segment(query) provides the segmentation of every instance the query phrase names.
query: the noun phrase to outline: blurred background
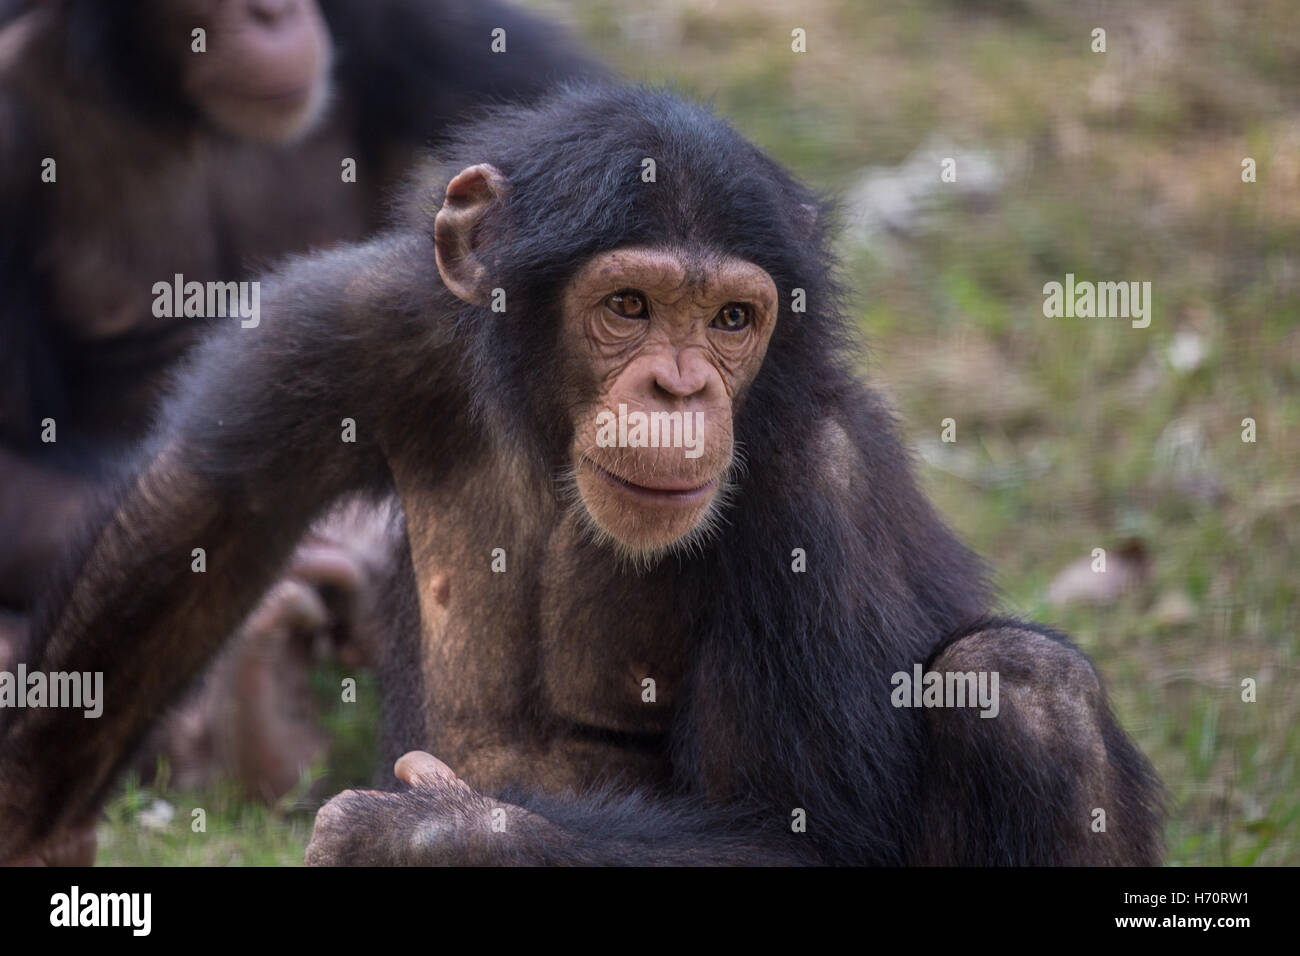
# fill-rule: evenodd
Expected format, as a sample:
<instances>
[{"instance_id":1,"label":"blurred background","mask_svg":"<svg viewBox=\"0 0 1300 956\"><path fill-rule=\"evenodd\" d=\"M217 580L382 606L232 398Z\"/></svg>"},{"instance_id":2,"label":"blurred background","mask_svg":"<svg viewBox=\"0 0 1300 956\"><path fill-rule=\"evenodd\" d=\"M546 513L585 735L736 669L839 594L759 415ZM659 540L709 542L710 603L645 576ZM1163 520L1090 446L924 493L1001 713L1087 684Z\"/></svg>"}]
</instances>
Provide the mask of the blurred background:
<instances>
[{"instance_id":1,"label":"blurred background","mask_svg":"<svg viewBox=\"0 0 1300 956\"><path fill-rule=\"evenodd\" d=\"M871 346L864 374L895 402L927 489L957 531L994 566L1007 610L1068 630L1105 676L1119 720L1155 765L1171 793L1170 864L1300 864L1300 642L1296 601L1300 572L1300 219L1300 5L1291 0L1149 0L1121 4L1044 0L690 0L536 0L522 4L571 27L606 63L632 80L669 83L715 104L744 134L843 205L841 259L855 317ZM101 832L100 863L299 863L313 817L305 791L268 810L221 788L201 794L169 794L165 775L147 789L129 783ZM1043 317L1043 285L1070 273L1085 281L1150 281L1154 305L1149 329L1133 329L1127 319ZM325 768L331 789L370 780L374 706L338 704L338 674L318 673L320 703L336 745ZM209 840L191 841L186 827L166 826L173 808L208 807ZM956 159L957 182L940 182L940 160ZM791 52L794 28L806 30L807 53ZM1106 549L1107 573L1091 572L1095 548ZM1242 182L1243 159L1254 159L1257 182ZM956 442L940 441L946 418L955 420ZM1097 27L1106 30L1106 53L1092 52ZM1256 442L1242 441L1245 418L1255 422ZM1247 677L1257 684L1255 703L1242 700Z\"/></svg>"}]
</instances>

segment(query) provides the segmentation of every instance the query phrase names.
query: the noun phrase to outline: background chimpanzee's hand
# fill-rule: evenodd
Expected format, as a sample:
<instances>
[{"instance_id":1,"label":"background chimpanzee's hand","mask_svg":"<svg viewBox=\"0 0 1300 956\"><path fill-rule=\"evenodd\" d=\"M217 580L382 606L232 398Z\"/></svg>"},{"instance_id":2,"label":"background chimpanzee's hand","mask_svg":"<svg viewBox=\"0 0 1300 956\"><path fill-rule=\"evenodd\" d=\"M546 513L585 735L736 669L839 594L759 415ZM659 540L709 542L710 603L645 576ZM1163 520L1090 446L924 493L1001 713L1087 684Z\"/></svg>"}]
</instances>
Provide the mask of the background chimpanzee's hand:
<instances>
[{"instance_id":1,"label":"background chimpanzee's hand","mask_svg":"<svg viewBox=\"0 0 1300 956\"><path fill-rule=\"evenodd\" d=\"M448 766L428 753L413 750L398 760L394 768L398 778L412 788L405 792L390 792L345 790L320 808L305 856L308 865L438 865L500 863L516 855L522 835L555 831L547 821L519 807L485 797L456 776Z\"/></svg>"},{"instance_id":2,"label":"background chimpanzee's hand","mask_svg":"<svg viewBox=\"0 0 1300 956\"><path fill-rule=\"evenodd\" d=\"M138 764L143 774L151 771L160 753L168 756L174 785L183 788L204 787L219 779L233 779L251 797L271 804L298 785L304 771L322 756L327 739L319 724L310 683L311 668L322 657L332 657L346 668L364 667L372 661L376 643L375 602L380 585L390 571L391 524L387 510L355 502L336 510L309 533L295 552L282 578L270 589L211 668L201 690L187 700L161 730Z\"/></svg>"},{"instance_id":3,"label":"background chimpanzee's hand","mask_svg":"<svg viewBox=\"0 0 1300 956\"><path fill-rule=\"evenodd\" d=\"M96 824L92 822L82 827L61 831L34 850L15 859L2 862L7 866L93 866L97 848Z\"/></svg>"},{"instance_id":4,"label":"background chimpanzee's hand","mask_svg":"<svg viewBox=\"0 0 1300 956\"><path fill-rule=\"evenodd\" d=\"M18 658L18 650L25 640L27 632L27 623L25 619L19 616L0 611L0 670L7 670L12 663Z\"/></svg>"}]
</instances>

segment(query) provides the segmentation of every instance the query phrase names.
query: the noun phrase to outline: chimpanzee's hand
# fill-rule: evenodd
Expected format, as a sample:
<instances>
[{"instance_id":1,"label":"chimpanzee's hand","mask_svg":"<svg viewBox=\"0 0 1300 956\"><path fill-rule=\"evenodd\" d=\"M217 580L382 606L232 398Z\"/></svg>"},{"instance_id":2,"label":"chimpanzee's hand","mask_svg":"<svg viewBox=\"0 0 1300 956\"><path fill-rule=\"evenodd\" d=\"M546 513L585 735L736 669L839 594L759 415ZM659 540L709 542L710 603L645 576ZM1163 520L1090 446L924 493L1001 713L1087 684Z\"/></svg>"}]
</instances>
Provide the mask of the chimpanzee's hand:
<instances>
[{"instance_id":1,"label":"chimpanzee's hand","mask_svg":"<svg viewBox=\"0 0 1300 956\"><path fill-rule=\"evenodd\" d=\"M426 752L411 751L398 760L394 768L398 778L412 787L404 792L390 792L347 790L333 798L319 810L305 858L308 865L476 865L526 861L520 854L528 836L537 837L554 829L544 819L519 807L485 797L456 776L448 766Z\"/></svg>"}]
</instances>

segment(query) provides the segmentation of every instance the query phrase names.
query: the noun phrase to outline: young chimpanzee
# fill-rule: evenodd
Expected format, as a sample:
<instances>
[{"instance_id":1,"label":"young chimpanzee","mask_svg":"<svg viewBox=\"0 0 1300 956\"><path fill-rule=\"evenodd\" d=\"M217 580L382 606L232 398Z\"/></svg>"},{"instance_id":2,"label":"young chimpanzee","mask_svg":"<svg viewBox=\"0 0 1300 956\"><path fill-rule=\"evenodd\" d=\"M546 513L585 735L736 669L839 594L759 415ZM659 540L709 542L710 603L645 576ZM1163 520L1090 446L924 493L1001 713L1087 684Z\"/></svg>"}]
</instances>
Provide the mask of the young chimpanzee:
<instances>
[{"instance_id":1,"label":"young chimpanzee","mask_svg":"<svg viewBox=\"0 0 1300 956\"><path fill-rule=\"evenodd\" d=\"M307 856L310 863L1157 863L1161 854L1159 783L1114 721L1090 662L1064 638L1029 624L991 619L980 569L920 495L882 400L854 379L850 332L839 308L821 202L708 111L654 90L576 88L533 109L497 109L446 151L438 189L421 192L410 224L368 244L298 261L270 280L258 328L229 328L203 345L144 465L84 552L77 576L47 611L31 668L104 672L106 706L98 721L60 709L12 711L0 742L0 858L19 857L92 818L128 751L281 567L304 526L343 493L396 486L408 523L405 575L392 597L385 682L386 742L404 784L397 792L346 791L321 808ZM993 688L983 703L898 689L916 670L939 675L940 690ZM191 571L191 548L207 548L207 572Z\"/></svg>"}]
</instances>

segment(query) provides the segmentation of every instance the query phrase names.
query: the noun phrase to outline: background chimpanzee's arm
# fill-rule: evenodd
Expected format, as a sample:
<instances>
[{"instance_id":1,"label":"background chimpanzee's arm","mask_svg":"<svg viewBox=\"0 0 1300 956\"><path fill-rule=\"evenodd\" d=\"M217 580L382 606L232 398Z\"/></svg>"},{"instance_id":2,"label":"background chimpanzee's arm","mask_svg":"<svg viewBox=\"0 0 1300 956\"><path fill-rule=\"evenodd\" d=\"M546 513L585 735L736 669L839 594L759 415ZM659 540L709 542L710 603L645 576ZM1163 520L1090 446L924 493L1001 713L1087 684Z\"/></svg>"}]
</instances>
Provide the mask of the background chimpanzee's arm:
<instances>
[{"instance_id":1,"label":"background chimpanzee's arm","mask_svg":"<svg viewBox=\"0 0 1300 956\"><path fill-rule=\"evenodd\" d=\"M366 107L357 116L359 141L364 144L402 142L427 146L430 139L492 100L529 103L560 80L609 76L608 72L584 54L562 30L528 13L495 0L367 0L366 4L343 0L323 0L321 7L337 45L337 71L342 86ZM492 52L493 29L506 30L506 52Z\"/></svg>"},{"instance_id":2,"label":"background chimpanzee's arm","mask_svg":"<svg viewBox=\"0 0 1300 956\"><path fill-rule=\"evenodd\" d=\"M28 267L20 239L24 229L18 223L23 213L15 203L0 202L0 220L7 222L0 239L0 361L0 542L0 605L15 608L29 608L38 582L61 552L69 531L87 504L94 483L73 470L56 464L53 456L68 445L66 429L64 445L41 443L42 421L49 417L57 428L66 407L51 342L47 341L48 324L38 321L32 286L21 274Z\"/></svg>"},{"instance_id":3,"label":"background chimpanzee's arm","mask_svg":"<svg viewBox=\"0 0 1300 956\"><path fill-rule=\"evenodd\" d=\"M95 810L113 776L155 717L182 691L274 578L309 522L342 492L384 485L387 478L378 424L388 396L405 392L408 401L415 385L390 386L404 374L402 362L412 351L409 336L420 336L423 382L439 382L437 331L414 317L420 282L402 263L422 261L406 240L390 240L302 262L270 281L260 325L245 329L235 320L201 347L155 441L155 453L137 477L130 481L80 555L80 572L69 588L51 588L35 625L28 666L43 671L103 672L103 716L88 720L79 709L42 708L10 711L0 737L0 859L8 858L60 828L75 825ZM384 300L392 279L404 290L399 304ZM355 441L344 441L344 418L355 421ZM204 548L205 568L197 570L195 548Z\"/></svg>"},{"instance_id":4,"label":"background chimpanzee's arm","mask_svg":"<svg viewBox=\"0 0 1300 956\"><path fill-rule=\"evenodd\" d=\"M91 502L94 485L71 471L41 465L12 451L5 443L0 446L0 529L5 545L0 551L0 606L18 609L30 607L41 577L48 572L62 554L67 540Z\"/></svg>"},{"instance_id":5,"label":"background chimpanzee's arm","mask_svg":"<svg viewBox=\"0 0 1300 956\"><path fill-rule=\"evenodd\" d=\"M28 111L12 97L0 96L0 127L8 132L0 143L0 271L0 420L0 575L0 605L16 608L28 606L36 579L57 553L69 520L79 511L86 487L74 477L38 459L38 451L58 449L40 442L41 420L47 416L59 421L64 408L49 325L38 320L42 304L31 279L35 224L38 219L36 196L39 188L40 158L29 146L31 127Z\"/></svg>"}]
</instances>

